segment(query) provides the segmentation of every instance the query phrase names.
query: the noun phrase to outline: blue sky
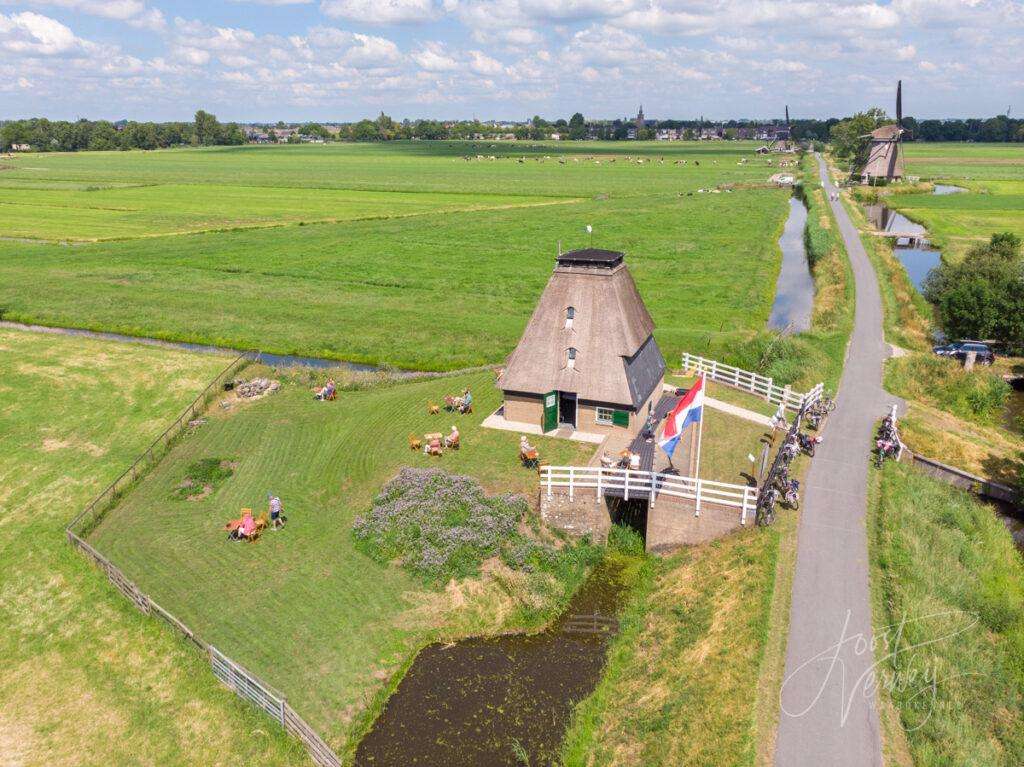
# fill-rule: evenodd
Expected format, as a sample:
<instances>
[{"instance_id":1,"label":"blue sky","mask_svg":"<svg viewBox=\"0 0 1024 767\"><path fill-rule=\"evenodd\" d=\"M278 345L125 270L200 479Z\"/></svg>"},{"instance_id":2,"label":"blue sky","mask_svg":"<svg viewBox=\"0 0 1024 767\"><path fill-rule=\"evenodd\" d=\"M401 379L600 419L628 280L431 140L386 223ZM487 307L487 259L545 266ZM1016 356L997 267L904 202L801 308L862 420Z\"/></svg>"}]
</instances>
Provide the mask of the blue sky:
<instances>
[{"instance_id":1,"label":"blue sky","mask_svg":"<svg viewBox=\"0 0 1024 767\"><path fill-rule=\"evenodd\" d=\"M844 115L876 104L892 110L896 78L904 79L905 113L920 117L991 116L1014 104L1014 116L1024 114L1024 0L618 0L253 0L165 2L161 0L0 0L0 117L189 119L197 107L213 111L223 120L354 120L383 110L394 117L526 119L536 113L552 119L581 111L588 117L632 116L641 101L648 117L780 117L786 103L793 117Z\"/></svg>"}]
</instances>

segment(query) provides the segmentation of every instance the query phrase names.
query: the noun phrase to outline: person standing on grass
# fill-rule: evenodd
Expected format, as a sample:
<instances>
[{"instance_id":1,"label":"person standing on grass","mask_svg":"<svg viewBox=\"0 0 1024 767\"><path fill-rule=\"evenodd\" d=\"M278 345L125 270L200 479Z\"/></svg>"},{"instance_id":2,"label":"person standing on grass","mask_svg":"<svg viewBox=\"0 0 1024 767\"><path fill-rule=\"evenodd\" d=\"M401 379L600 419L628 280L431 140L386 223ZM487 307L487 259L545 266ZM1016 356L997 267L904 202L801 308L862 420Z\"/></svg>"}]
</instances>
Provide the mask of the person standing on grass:
<instances>
[{"instance_id":1,"label":"person standing on grass","mask_svg":"<svg viewBox=\"0 0 1024 767\"><path fill-rule=\"evenodd\" d=\"M268 494L269 504L269 511L271 526L273 530L284 526L283 511L283 506L280 498L272 494Z\"/></svg>"}]
</instances>

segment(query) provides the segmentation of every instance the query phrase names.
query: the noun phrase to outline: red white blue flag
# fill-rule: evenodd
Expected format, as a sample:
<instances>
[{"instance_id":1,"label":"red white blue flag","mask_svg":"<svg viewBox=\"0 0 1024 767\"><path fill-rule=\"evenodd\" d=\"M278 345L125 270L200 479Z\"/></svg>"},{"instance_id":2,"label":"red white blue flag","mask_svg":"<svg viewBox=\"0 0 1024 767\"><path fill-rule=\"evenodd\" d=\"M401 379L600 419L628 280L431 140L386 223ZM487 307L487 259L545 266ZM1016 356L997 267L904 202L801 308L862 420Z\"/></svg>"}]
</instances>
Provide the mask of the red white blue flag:
<instances>
[{"instance_id":1,"label":"red white blue flag","mask_svg":"<svg viewBox=\"0 0 1024 767\"><path fill-rule=\"evenodd\" d=\"M698 377L694 385L680 400L674 409L668 414L659 444L662 449L671 457L679 442L681 436L689 425L697 423L701 421L704 397L704 377Z\"/></svg>"}]
</instances>

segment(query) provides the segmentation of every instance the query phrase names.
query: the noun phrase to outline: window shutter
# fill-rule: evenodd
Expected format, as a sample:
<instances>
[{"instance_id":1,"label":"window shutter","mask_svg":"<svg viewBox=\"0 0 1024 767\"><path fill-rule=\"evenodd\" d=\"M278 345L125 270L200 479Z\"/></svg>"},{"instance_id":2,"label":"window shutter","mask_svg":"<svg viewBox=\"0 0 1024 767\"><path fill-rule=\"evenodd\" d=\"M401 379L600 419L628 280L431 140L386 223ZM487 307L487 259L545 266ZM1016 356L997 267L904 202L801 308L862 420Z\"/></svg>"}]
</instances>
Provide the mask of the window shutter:
<instances>
[{"instance_id":1,"label":"window shutter","mask_svg":"<svg viewBox=\"0 0 1024 767\"><path fill-rule=\"evenodd\" d=\"M628 427L629 425L630 415L629 411L614 409L612 421L615 426Z\"/></svg>"}]
</instances>

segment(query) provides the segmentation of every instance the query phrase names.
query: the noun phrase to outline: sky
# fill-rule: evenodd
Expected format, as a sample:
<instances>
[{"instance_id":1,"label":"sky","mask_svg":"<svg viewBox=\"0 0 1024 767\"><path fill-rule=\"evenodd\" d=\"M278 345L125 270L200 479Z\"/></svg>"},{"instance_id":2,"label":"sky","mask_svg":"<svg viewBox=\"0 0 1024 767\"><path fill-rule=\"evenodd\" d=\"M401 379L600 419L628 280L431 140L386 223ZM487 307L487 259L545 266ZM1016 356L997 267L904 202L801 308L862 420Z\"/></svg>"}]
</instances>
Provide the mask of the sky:
<instances>
[{"instance_id":1,"label":"sky","mask_svg":"<svg viewBox=\"0 0 1024 767\"><path fill-rule=\"evenodd\" d=\"M1024 0L544 0L39 0L0 0L0 118L187 120L201 107L224 121L350 121L384 112L397 119L438 118L525 120L537 114L552 120L580 111L588 118L631 117L641 103L648 118L779 118L788 103L792 118L842 116L876 105L894 111L896 79L904 79L904 113L920 118L983 116L1024 113Z\"/></svg>"}]
</instances>

